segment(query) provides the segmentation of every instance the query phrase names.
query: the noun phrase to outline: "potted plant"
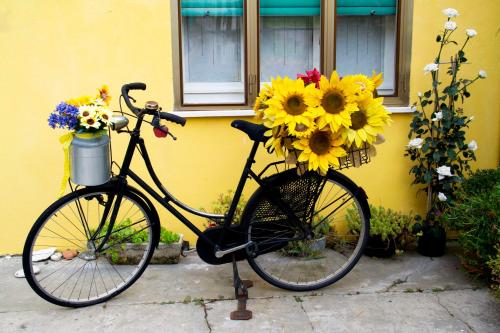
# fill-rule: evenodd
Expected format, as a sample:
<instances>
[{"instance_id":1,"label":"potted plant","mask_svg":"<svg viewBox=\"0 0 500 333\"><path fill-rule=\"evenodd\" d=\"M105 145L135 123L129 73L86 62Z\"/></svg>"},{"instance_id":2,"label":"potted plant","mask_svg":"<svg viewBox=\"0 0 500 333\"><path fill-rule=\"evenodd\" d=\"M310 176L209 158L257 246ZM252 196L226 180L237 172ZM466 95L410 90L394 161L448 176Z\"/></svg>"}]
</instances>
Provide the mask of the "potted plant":
<instances>
[{"instance_id":1,"label":"potted plant","mask_svg":"<svg viewBox=\"0 0 500 333\"><path fill-rule=\"evenodd\" d=\"M410 214L406 214L382 207L370 205L371 218L370 221L370 232L367 244L364 250L364 254L370 256L384 258L393 256L397 250L401 251L405 249L407 244L412 240L411 233L414 222L414 217ZM350 233L355 234L359 234L360 228L359 216L355 213L358 211L348 207L347 214L347 223Z\"/></svg>"},{"instance_id":2,"label":"potted plant","mask_svg":"<svg viewBox=\"0 0 500 333\"><path fill-rule=\"evenodd\" d=\"M289 242L282 250L281 248L281 253L286 256L296 257L311 258L311 259L320 257L322 251L326 248L327 240L327 236L330 232L331 228L329 220L322 217L323 216L317 215L313 220L312 224L311 224L314 236L311 240L302 240Z\"/></svg>"},{"instance_id":3,"label":"potted plant","mask_svg":"<svg viewBox=\"0 0 500 333\"><path fill-rule=\"evenodd\" d=\"M451 20L459 14L455 9L449 8L442 11L448 18L444 25L444 30L437 35L436 40L439 45L438 53L433 62L425 66L424 70L425 74L430 74L431 80L431 89L423 93L418 93L418 102L413 105L414 111L408 136L410 140L406 148L405 156L409 157L413 164L409 172L414 176L413 184L419 186L419 191L426 192L427 200L425 216L415 226L415 232L420 236L418 240L418 251L422 254L428 256L442 256L445 251L446 234L442 220L442 216L455 199L455 192L464 178L464 172L470 172L469 163L476 159L475 154L478 144L474 141L466 142L466 130L474 117L465 116L461 103L470 96L469 86L479 79L487 78L486 72L481 69L473 79L462 78L458 74L467 61L464 50L469 41L477 35L475 29L467 29L461 47L454 39L457 28L456 22ZM443 51L450 46L458 49L445 51L453 54L448 62L442 58Z\"/></svg>"},{"instance_id":4,"label":"potted plant","mask_svg":"<svg viewBox=\"0 0 500 333\"><path fill-rule=\"evenodd\" d=\"M128 219L121 222L119 231L112 233L108 241L111 243L123 243L120 247L107 250L105 253L108 259L114 264L130 265L139 263L145 250L148 234L146 230L137 232L131 225L131 221ZM182 246L183 238L183 234L178 234L161 227L159 244L154 253L150 263L153 264L175 264L179 262ZM105 235L107 229L104 227L101 232L102 235Z\"/></svg>"}]
</instances>

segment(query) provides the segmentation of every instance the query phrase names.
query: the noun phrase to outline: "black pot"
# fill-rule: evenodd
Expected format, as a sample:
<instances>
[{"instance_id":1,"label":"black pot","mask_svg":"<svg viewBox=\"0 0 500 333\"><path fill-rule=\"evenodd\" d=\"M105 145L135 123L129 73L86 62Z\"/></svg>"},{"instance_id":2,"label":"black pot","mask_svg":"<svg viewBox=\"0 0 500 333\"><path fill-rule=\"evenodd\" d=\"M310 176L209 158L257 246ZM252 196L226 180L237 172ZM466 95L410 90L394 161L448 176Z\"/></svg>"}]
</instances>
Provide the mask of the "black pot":
<instances>
[{"instance_id":1,"label":"black pot","mask_svg":"<svg viewBox=\"0 0 500 333\"><path fill-rule=\"evenodd\" d=\"M366 255L371 257L386 258L393 256L395 253L396 248L394 238L387 238L386 240L382 240L380 236L369 236L369 237L363 253Z\"/></svg>"},{"instance_id":2,"label":"black pot","mask_svg":"<svg viewBox=\"0 0 500 333\"><path fill-rule=\"evenodd\" d=\"M445 229L441 226L431 226L422 228L422 236L418 237L418 242L417 251L421 254L425 256L432 257L439 257L445 255L446 245L446 233Z\"/></svg>"}]
</instances>

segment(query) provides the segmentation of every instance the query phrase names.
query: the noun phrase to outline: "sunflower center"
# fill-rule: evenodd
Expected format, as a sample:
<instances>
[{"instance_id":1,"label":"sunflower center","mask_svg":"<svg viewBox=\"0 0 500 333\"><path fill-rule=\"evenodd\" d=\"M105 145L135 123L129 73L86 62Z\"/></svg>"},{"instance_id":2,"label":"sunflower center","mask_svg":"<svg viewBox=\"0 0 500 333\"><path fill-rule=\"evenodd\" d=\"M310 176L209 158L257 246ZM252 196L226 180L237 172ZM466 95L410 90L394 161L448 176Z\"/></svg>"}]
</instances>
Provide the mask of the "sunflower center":
<instances>
[{"instance_id":1,"label":"sunflower center","mask_svg":"<svg viewBox=\"0 0 500 333\"><path fill-rule=\"evenodd\" d=\"M367 123L367 118L364 112L362 111L357 111L351 114L351 119L352 125L349 127L354 130L358 130L364 127Z\"/></svg>"},{"instance_id":2,"label":"sunflower center","mask_svg":"<svg viewBox=\"0 0 500 333\"><path fill-rule=\"evenodd\" d=\"M86 117L90 115L91 114L87 111L84 111L82 114L83 117Z\"/></svg>"},{"instance_id":3,"label":"sunflower center","mask_svg":"<svg viewBox=\"0 0 500 333\"><path fill-rule=\"evenodd\" d=\"M88 123L86 124L92 125L96 122L91 118L86 121Z\"/></svg>"},{"instance_id":4,"label":"sunflower center","mask_svg":"<svg viewBox=\"0 0 500 333\"><path fill-rule=\"evenodd\" d=\"M293 95L292 96L288 98L284 106L286 112L291 115L299 115L305 112L306 110L306 106L301 96Z\"/></svg>"},{"instance_id":5,"label":"sunflower center","mask_svg":"<svg viewBox=\"0 0 500 333\"><path fill-rule=\"evenodd\" d=\"M327 92L323 97L321 103L322 106L327 113L333 114L337 114L341 112L344 108L345 106L345 101L344 97L340 91L334 90L333 91Z\"/></svg>"},{"instance_id":6,"label":"sunflower center","mask_svg":"<svg viewBox=\"0 0 500 333\"><path fill-rule=\"evenodd\" d=\"M306 125L302 124L298 124L295 126L295 130L298 132L304 132L309 128Z\"/></svg>"},{"instance_id":7,"label":"sunflower center","mask_svg":"<svg viewBox=\"0 0 500 333\"><path fill-rule=\"evenodd\" d=\"M318 155L322 155L328 152L331 146L331 137L329 133L324 131L318 131L314 133L310 136L309 142L309 146L314 153Z\"/></svg>"}]
</instances>

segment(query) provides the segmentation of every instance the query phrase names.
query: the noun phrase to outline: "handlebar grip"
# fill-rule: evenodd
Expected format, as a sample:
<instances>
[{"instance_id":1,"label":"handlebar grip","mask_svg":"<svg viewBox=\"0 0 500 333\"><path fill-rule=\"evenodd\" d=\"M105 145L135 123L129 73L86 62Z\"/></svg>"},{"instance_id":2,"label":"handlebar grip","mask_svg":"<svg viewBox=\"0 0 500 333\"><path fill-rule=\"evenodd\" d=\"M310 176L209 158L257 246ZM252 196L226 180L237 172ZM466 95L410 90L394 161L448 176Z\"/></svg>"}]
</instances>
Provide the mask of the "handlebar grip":
<instances>
[{"instance_id":1,"label":"handlebar grip","mask_svg":"<svg viewBox=\"0 0 500 333\"><path fill-rule=\"evenodd\" d=\"M159 112L160 118L168 121L173 122L182 126L184 126L186 122L186 119L180 116L175 115L170 113L164 112Z\"/></svg>"},{"instance_id":2,"label":"handlebar grip","mask_svg":"<svg viewBox=\"0 0 500 333\"><path fill-rule=\"evenodd\" d=\"M146 88L146 84L138 82L134 83L131 83L123 85L121 89L121 92L126 104L129 108L131 110L135 113L137 113L138 112L136 107L134 107L129 98L128 93L131 90L145 90Z\"/></svg>"}]
</instances>

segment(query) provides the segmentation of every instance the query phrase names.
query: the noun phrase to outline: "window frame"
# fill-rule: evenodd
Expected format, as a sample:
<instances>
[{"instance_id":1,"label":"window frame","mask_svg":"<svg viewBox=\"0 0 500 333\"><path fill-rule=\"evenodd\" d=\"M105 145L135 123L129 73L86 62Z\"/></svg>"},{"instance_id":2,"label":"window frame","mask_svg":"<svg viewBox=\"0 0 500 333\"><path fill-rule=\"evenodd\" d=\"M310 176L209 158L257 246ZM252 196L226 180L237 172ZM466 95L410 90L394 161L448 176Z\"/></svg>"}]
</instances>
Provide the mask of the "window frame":
<instances>
[{"instance_id":1,"label":"window frame","mask_svg":"<svg viewBox=\"0 0 500 333\"><path fill-rule=\"evenodd\" d=\"M259 12L260 0L244 0L243 11L243 23L244 72L244 104L184 104L183 87L182 38L182 29L180 25L182 19L180 7L181 0L171 1L172 41L172 64L174 87L174 110L194 116L203 116L202 111L206 111L206 116L214 116L214 111L227 112L228 117L239 112L246 116L246 110L251 110L258 93L260 82L260 49L259 45L260 31L260 25ZM409 87L411 52L413 0L399 0L397 3L395 73L395 91L393 95L384 96L384 105L392 107L398 112L404 112L401 107L409 107ZM321 0L320 72L325 73L330 73L335 69L336 53L336 0ZM196 115L196 111L200 111L200 115Z\"/></svg>"}]
</instances>

